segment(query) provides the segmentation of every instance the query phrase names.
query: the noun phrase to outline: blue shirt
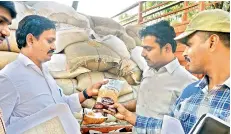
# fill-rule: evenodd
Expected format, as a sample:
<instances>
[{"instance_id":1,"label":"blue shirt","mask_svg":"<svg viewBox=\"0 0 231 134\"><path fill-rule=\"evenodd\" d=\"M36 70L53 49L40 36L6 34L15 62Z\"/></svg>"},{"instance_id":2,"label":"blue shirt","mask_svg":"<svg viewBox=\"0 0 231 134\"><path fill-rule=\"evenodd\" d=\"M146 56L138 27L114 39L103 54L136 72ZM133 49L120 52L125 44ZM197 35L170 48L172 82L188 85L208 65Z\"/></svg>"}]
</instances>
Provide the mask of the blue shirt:
<instances>
[{"instance_id":1,"label":"blue shirt","mask_svg":"<svg viewBox=\"0 0 231 134\"><path fill-rule=\"evenodd\" d=\"M186 90L190 91L196 91L189 97L185 97L181 95L181 96L173 107L171 112L171 116L176 118L179 119L186 134L187 133L188 133L193 126L197 121L203 114L210 113L219 118L225 121L229 122L230 112L230 88L229 79L224 82L223 84L215 86L212 90L208 90L208 80L206 76L204 78L195 85L195 83L192 84L187 87ZM148 133L152 134L156 133L160 133L163 120L161 119L150 118L137 115L137 118L135 126L135 130L137 133L144 134Z\"/></svg>"}]
</instances>

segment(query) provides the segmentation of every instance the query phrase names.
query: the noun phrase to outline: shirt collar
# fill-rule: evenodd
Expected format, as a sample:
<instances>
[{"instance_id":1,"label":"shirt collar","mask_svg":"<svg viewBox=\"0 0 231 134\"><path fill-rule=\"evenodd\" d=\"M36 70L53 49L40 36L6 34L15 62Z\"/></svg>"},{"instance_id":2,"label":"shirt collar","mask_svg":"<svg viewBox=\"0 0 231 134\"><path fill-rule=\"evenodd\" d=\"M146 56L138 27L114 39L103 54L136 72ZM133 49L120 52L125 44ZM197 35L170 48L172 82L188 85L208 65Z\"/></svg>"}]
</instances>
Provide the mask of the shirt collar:
<instances>
[{"instance_id":1,"label":"shirt collar","mask_svg":"<svg viewBox=\"0 0 231 134\"><path fill-rule=\"evenodd\" d=\"M42 72L46 73L50 72L48 71L48 67L44 64L42 64L42 70L30 59L26 56L21 53L20 53L18 57L18 60L23 64L26 66L32 66L32 68L36 68L36 71L42 75Z\"/></svg>"},{"instance_id":2,"label":"shirt collar","mask_svg":"<svg viewBox=\"0 0 231 134\"><path fill-rule=\"evenodd\" d=\"M223 84L230 88L230 76Z\"/></svg>"},{"instance_id":3,"label":"shirt collar","mask_svg":"<svg viewBox=\"0 0 231 134\"><path fill-rule=\"evenodd\" d=\"M166 68L166 69L171 75L176 69L176 68L180 66L180 64L177 58L175 58L175 59L163 67Z\"/></svg>"},{"instance_id":4,"label":"shirt collar","mask_svg":"<svg viewBox=\"0 0 231 134\"><path fill-rule=\"evenodd\" d=\"M194 86L197 87L198 87L202 89L207 85L208 85L208 77L206 74L197 85ZM225 85L230 88L230 76L226 81L221 84L221 85Z\"/></svg>"},{"instance_id":5,"label":"shirt collar","mask_svg":"<svg viewBox=\"0 0 231 134\"><path fill-rule=\"evenodd\" d=\"M156 69L149 67L149 70L153 70L155 72L161 72L165 71L166 73L166 71L171 74L176 70L176 68L180 66L180 64L177 58L175 58L175 59L164 66L162 67L157 71Z\"/></svg>"},{"instance_id":6,"label":"shirt collar","mask_svg":"<svg viewBox=\"0 0 231 134\"><path fill-rule=\"evenodd\" d=\"M26 66L33 65L35 65L35 63L26 56L21 53L20 53L18 57L18 60Z\"/></svg>"}]
</instances>

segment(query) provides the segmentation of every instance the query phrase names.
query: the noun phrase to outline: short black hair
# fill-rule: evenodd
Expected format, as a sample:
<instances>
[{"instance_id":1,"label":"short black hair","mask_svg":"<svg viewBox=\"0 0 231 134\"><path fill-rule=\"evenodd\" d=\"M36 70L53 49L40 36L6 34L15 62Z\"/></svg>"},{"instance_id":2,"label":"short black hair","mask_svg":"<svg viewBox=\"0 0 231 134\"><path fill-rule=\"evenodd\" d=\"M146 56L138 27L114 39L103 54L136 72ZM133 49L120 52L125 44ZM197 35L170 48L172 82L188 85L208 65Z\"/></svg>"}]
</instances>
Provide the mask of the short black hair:
<instances>
[{"instance_id":1,"label":"short black hair","mask_svg":"<svg viewBox=\"0 0 231 134\"><path fill-rule=\"evenodd\" d=\"M172 52L174 53L176 50L177 44L175 40L174 39L176 36L176 34L173 27L171 26L170 25L168 21L164 20L161 21L146 27L140 30L139 34L141 38L148 36L154 36L158 39L156 41L160 46L161 48L165 46L168 42L172 47Z\"/></svg>"},{"instance_id":2,"label":"short black hair","mask_svg":"<svg viewBox=\"0 0 231 134\"><path fill-rule=\"evenodd\" d=\"M26 46L26 36L31 33L34 36L38 39L39 39L39 37L44 31L52 29L56 30L55 23L47 18L43 17L44 16L34 15L30 15L25 17L19 22L18 29L16 31L16 39L18 46L19 49Z\"/></svg>"},{"instance_id":3,"label":"short black hair","mask_svg":"<svg viewBox=\"0 0 231 134\"><path fill-rule=\"evenodd\" d=\"M203 31L199 31L205 34L204 38L205 42L211 35L215 34L219 36L221 42L228 48L230 48L230 33L218 32L213 32Z\"/></svg>"},{"instance_id":4,"label":"short black hair","mask_svg":"<svg viewBox=\"0 0 231 134\"><path fill-rule=\"evenodd\" d=\"M0 1L0 6L8 10L9 10L10 13L12 18L14 18L12 19L16 18L17 13L15 8L15 4L11 1Z\"/></svg>"}]
</instances>

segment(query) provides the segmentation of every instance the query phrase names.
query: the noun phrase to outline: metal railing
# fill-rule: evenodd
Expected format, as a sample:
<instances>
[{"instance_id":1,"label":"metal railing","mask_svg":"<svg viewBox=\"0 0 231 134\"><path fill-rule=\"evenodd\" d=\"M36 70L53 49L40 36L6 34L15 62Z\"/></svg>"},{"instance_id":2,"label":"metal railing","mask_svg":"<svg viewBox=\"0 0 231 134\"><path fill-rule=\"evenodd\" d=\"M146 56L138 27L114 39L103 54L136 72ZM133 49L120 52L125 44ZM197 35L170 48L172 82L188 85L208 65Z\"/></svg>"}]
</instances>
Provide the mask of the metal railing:
<instances>
[{"instance_id":1,"label":"metal railing","mask_svg":"<svg viewBox=\"0 0 231 134\"><path fill-rule=\"evenodd\" d=\"M143 9L143 5L144 6L146 2L145 1L141 1L134 4L117 14L111 17L113 19L135 8L139 8L138 9L136 13L131 15L127 18L125 18L121 20L118 22L124 26L134 23L137 24L145 24L151 22L157 21L158 19L169 18L174 18L174 16L180 16L180 23L184 23L189 21L190 17L189 19L188 14L191 12L195 12L195 11L199 12L208 8L217 3L223 2L222 1L218 1L208 2L210 3L203 1L198 2L182 1L178 1L174 2L170 1L164 1L156 5L153 5L153 6L146 9ZM167 12L165 12L169 9L176 7L176 6L181 7Z\"/></svg>"}]
</instances>

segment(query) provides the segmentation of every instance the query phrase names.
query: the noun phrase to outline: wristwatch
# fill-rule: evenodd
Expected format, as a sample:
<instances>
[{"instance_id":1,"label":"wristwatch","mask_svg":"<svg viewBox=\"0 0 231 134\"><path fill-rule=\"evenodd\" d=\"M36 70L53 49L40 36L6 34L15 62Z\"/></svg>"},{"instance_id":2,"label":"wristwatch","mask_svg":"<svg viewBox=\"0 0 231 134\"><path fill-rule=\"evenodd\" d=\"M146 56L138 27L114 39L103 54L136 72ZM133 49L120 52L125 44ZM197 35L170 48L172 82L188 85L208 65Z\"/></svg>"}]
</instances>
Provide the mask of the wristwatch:
<instances>
[{"instance_id":1,"label":"wristwatch","mask_svg":"<svg viewBox=\"0 0 231 134\"><path fill-rule=\"evenodd\" d=\"M86 90L83 90L83 94L85 98L85 99L89 99L93 97L92 96L88 96L87 92L85 91L88 89L84 89Z\"/></svg>"}]
</instances>

